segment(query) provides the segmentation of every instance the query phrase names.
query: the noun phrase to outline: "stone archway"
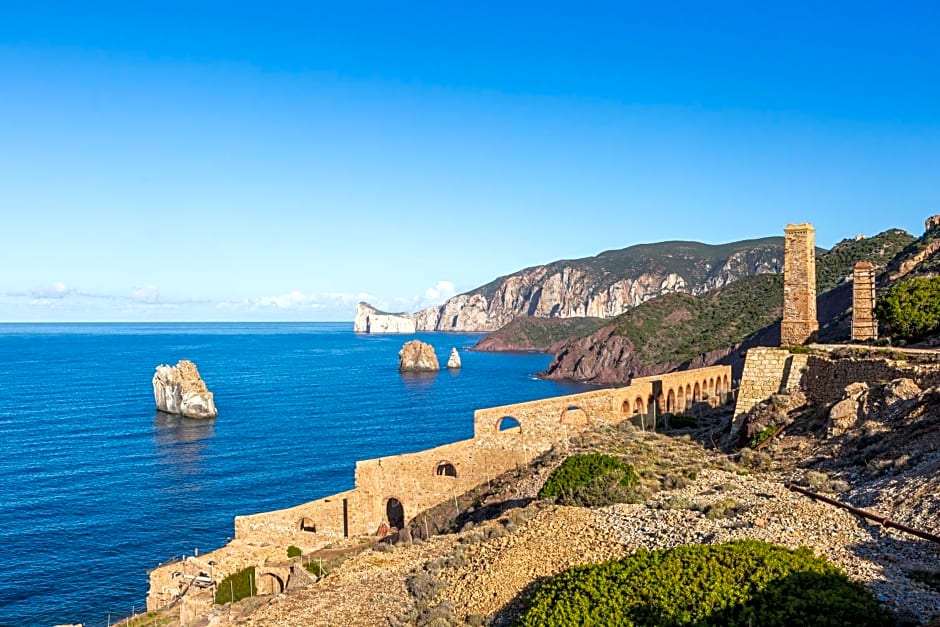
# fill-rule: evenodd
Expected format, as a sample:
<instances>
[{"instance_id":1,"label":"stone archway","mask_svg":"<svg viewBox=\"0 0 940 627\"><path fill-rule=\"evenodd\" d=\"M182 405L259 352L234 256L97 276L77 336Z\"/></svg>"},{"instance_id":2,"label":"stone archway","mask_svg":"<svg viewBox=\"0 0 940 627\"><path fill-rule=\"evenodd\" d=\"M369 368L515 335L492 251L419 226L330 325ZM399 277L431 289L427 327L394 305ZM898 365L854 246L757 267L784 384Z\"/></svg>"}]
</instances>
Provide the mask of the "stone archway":
<instances>
[{"instance_id":1,"label":"stone archway","mask_svg":"<svg viewBox=\"0 0 940 627\"><path fill-rule=\"evenodd\" d=\"M399 529L404 528L405 522L405 513L403 505L397 498L391 497L386 501L386 517L389 527Z\"/></svg>"},{"instance_id":2,"label":"stone archway","mask_svg":"<svg viewBox=\"0 0 940 627\"><path fill-rule=\"evenodd\" d=\"M576 426L585 426L589 424L588 416L584 410L575 406L571 406L563 411L561 417L561 424Z\"/></svg>"},{"instance_id":3,"label":"stone archway","mask_svg":"<svg viewBox=\"0 0 940 627\"><path fill-rule=\"evenodd\" d=\"M676 397L675 393L673 389L669 389L666 399L665 408L666 413L673 413L675 410Z\"/></svg>"},{"instance_id":4,"label":"stone archway","mask_svg":"<svg viewBox=\"0 0 940 627\"><path fill-rule=\"evenodd\" d=\"M677 401L676 409L675 407L674 410L676 413L684 411L686 406L686 399L684 387L680 385L678 388Z\"/></svg>"},{"instance_id":5,"label":"stone archway","mask_svg":"<svg viewBox=\"0 0 940 627\"><path fill-rule=\"evenodd\" d=\"M279 575L273 572L263 572L258 574L256 595L277 595L285 591L286 584L283 578Z\"/></svg>"},{"instance_id":6,"label":"stone archway","mask_svg":"<svg viewBox=\"0 0 940 627\"><path fill-rule=\"evenodd\" d=\"M701 389L699 383L695 381L693 392L693 397L692 395L693 402L701 402Z\"/></svg>"},{"instance_id":7,"label":"stone archway","mask_svg":"<svg viewBox=\"0 0 940 627\"><path fill-rule=\"evenodd\" d=\"M687 410L691 405L693 400L692 393L692 388L690 384L686 384L685 391L685 405L682 410Z\"/></svg>"},{"instance_id":8,"label":"stone archway","mask_svg":"<svg viewBox=\"0 0 940 627\"><path fill-rule=\"evenodd\" d=\"M641 414L645 413L645 407L644 402L642 397L638 396L635 400L634 413L637 414Z\"/></svg>"},{"instance_id":9,"label":"stone archway","mask_svg":"<svg viewBox=\"0 0 940 627\"><path fill-rule=\"evenodd\" d=\"M511 416L503 416L497 423L497 431L505 431L515 429L519 429L521 432L521 426L518 420Z\"/></svg>"}]
</instances>

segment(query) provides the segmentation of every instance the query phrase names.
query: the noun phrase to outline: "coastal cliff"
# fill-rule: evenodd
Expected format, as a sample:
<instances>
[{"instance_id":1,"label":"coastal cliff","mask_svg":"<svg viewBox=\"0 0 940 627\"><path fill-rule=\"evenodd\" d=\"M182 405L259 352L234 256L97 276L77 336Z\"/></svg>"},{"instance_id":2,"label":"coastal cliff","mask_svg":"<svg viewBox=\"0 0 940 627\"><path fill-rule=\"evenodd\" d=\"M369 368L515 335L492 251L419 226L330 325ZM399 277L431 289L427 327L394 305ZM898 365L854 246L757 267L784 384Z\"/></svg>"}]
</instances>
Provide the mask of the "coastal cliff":
<instances>
[{"instance_id":1,"label":"coastal cliff","mask_svg":"<svg viewBox=\"0 0 940 627\"><path fill-rule=\"evenodd\" d=\"M577 318L585 317L611 318L659 295L676 292L703 293L752 274L779 273L782 267L782 246L778 237L713 246L691 242L670 242L635 246L625 249L606 252L591 258L558 262L526 269L499 279L470 292L453 297L439 307L419 311L414 316L419 329L442 331L493 331L507 324L518 316Z\"/></svg>"},{"instance_id":2,"label":"coastal cliff","mask_svg":"<svg viewBox=\"0 0 940 627\"><path fill-rule=\"evenodd\" d=\"M624 249L607 251L593 257L558 261L528 268L500 278L469 292L452 297L440 306L427 308L410 315L418 331L490 332L501 328L519 316L547 318L611 318L655 297L676 292L699 294L727 285L745 276L781 273L783 256L782 238L772 237L718 245L676 241L632 246Z\"/></svg>"},{"instance_id":3,"label":"coastal cliff","mask_svg":"<svg viewBox=\"0 0 940 627\"><path fill-rule=\"evenodd\" d=\"M394 314L381 311L364 302L358 302L354 323L354 332L359 333L416 333L415 320L406 314Z\"/></svg>"},{"instance_id":4,"label":"coastal cliff","mask_svg":"<svg viewBox=\"0 0 940 627\"><path fill-rule=\"evenodd\" d=\"M214 401L213 393L208 390L194 363L188 360L181 360L175 366L163 365L157 366L152 382L156 406L159 411L191 418L215 418L218 414Z\"/></svg>"}]
</instances>

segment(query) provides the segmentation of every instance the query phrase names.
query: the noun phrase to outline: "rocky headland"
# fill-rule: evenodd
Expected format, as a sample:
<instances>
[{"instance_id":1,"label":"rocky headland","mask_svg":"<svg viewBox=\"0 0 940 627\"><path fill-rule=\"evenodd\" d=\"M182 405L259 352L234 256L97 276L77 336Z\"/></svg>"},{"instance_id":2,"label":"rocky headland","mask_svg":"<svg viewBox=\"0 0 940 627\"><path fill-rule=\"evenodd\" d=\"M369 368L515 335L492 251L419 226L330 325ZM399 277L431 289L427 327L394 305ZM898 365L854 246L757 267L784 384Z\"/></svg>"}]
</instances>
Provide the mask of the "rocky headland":
<instances>
[{"instance_id":1,"label":"rocky headland","mask_svg":"<svg viewBox=\"0 0 940 627\"><path fill-rule=\"evenodd\" d=\"M675 292L698 294L726 285L745 276L781 272L783 255L782 237L770 237L718 245L676 241L638 245L604 252L594 257L558 261L521 270L449 299L440 306L430 307L409 315L419 331L492 332L520 316L543 318L611 318L657 296Z\"/></svg>"},{"instance_id":2,"label":"rocky headland","mask_svg":"<svg viewBox=\"0 0 940 627\"><path fill-rule=\"evenodd\" d=\"M159 411L191 418L207 419L217 417L218 412L214 402L213 393L208 390L194 363L188 360L181 360L175 366L163 365L157 366L152 382L156 406Z\"/></svg>"},{"instance_id":3,"label":"rocky headland","mask_svg":"<svg viewBox=\"0 0 940 627\"><path fill-rule=\"evenodd\" d=\"M412 334L416 332L416 325L414 320L407 314L383 312L364 302L359 302L357 308L354 323L354 333L399 333Z\"/></svg>"},{"instance_id":4,"label":"rocky headland","mask_svg":"<svg viewBox=\"0 0 940 627\"><path fill-rule=\"evenodd\" d=\"M413 340L404 344L399 353L399 370L403 372L435 372L440 370L439 362L432 346L419 340Z\"/></svg>"}]
</instances>

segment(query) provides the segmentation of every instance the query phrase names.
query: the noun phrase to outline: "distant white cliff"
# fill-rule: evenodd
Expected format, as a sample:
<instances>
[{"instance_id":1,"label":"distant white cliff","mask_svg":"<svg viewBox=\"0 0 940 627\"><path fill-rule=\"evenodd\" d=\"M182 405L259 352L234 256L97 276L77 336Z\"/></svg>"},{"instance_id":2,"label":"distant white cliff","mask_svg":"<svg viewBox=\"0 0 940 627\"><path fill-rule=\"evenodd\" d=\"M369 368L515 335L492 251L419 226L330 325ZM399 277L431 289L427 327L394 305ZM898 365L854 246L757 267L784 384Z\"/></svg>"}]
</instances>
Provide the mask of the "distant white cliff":
<instances>
[{"instance_id":1,"label":"distant white cliff","mask_svg":"<svg viewBox=\"0 0 940 627\"><path fill-rule=\"evenodd\" d=\"M416 328L415 320L407 314L394 314L381 311L364 302L359 302L357 308L354 324L354 332L361 333L416 333Z\"/></svg>"}]
</instances>

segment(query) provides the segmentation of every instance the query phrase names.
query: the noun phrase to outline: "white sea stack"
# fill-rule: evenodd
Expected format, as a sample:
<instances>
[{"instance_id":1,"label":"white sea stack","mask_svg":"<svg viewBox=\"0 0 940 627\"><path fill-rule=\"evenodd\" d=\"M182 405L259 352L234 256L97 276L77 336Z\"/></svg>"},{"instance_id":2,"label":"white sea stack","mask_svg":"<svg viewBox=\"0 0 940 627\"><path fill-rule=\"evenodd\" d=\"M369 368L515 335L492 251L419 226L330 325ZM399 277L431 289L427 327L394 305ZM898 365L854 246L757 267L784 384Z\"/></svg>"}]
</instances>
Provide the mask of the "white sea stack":
<instances>
[{"instance_id":1,"label":"white sea stack","mask_svg":"<svg viewBox=\"0 0 940 627\"><path fill-rule=\"evenodd\" d=\"M157 366L152 381L157 410L190 418L215 418L219 414L214 404L213 393L208 390L194 363L188 360L181 360L175 366L163 365Z\"/></svg>"}]
</instances>

